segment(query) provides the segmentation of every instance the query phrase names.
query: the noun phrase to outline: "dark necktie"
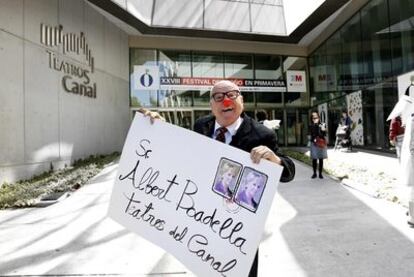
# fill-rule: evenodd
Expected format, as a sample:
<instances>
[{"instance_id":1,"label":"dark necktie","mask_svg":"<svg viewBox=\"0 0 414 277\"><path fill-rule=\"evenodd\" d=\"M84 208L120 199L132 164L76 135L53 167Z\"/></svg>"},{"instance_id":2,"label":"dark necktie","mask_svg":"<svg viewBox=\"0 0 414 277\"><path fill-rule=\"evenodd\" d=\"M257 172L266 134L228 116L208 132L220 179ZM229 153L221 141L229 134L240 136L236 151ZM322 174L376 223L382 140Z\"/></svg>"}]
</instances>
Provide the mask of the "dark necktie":
<instances>
[{"instance_id":1,"label":"dark necktie","mask_svg":"<svg viewBox=\"0 0 414 277\"><path fill-rule=\"evenodd\" d=\"M217 132L216 140L221 141L221 142L225 143L226 139L225 138L225 133L228 131L227 128L223 127L219 127L221 128L218 128L216 132Z\"/></svg>"}]
</instances>

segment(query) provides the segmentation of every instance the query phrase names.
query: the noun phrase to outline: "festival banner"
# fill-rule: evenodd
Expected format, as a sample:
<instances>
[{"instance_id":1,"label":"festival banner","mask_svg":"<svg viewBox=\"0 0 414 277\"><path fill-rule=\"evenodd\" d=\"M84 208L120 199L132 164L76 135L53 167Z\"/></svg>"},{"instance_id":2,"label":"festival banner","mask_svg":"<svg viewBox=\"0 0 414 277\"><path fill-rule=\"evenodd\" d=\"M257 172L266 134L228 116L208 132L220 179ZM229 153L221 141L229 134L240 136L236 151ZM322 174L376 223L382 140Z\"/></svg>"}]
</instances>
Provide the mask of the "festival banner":
<instances>
[{"instance_id":1,"label":"festival banner","mask_svg":"<svg viewBox=\"0 0 414 277\"><path fill-rule=\"evenodd\" d=\"M192 272L198 276L247 276L249 272L261 238L266 218L272 203L282 171L282 166L263 160L258 164L253 164L248 153L183 128L158 120L154 124L150 124L150 120L137 113L132 124L123 150L115 183L113 189L108 213L110 217L125 227L164 249L173 255Z\"/></svg>"},{"instance_id":2,"label":"festival banner","mask_svg":"<svg viewBox=\"0 0 414 277\"><path fill-rule=\"evenodd\" d=\"M199 77L201 78L187 77L160 77L160 89L167 90L205 90L209 91L213 87L216 82L223 80L223 78L207 78ZM238 85L241 91L250 91L273 92L286 92L286 85L284 80L256 79L227 79L233 82Z\"/></svg>"}]
</instances>

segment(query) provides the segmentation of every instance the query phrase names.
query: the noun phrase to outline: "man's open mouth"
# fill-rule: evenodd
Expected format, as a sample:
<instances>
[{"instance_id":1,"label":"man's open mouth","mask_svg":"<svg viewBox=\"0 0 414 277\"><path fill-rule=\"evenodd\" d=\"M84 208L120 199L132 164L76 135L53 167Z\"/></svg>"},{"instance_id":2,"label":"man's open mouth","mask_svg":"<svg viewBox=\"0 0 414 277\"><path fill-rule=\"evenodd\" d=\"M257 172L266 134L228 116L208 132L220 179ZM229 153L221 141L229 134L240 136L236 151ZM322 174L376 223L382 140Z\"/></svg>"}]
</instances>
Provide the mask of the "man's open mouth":
<instances>
[{"instance_id":1,"label":"man's open mouth","mask_svg":"<svg viewBox=\"0 0 414 277\"><path fill-rule=\"evenodd\" d=\"M233 111L233 108L226 108L221 111L223 112L229 112Z\"/></svg>"}]
</instances>

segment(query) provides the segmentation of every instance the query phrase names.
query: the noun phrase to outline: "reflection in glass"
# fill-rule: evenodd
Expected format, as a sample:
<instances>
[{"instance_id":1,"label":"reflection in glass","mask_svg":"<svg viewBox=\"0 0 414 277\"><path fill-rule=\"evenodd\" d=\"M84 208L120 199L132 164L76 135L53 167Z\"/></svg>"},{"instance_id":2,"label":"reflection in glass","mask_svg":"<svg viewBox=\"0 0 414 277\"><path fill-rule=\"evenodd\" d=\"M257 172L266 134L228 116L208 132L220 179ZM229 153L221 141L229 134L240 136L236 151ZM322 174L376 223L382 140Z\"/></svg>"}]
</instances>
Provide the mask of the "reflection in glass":
<instances>
[{"instance_id":1,"label":"reflection in glass","mask_svg":"<svg viewBox=\"0 0 414 277\"><path fill-rule=\"evenodd\" d=\"M271 104L272 105L278 105L276 104L282 105L282 93L280 92L262 92L258 91L257 93L256 91L256 97L258 106L265 105L267 106Z\"/></svg>"},{"instance_id":2,"label":"reflection in glass","mask_svg":"<svg viewBox=\"0 0 414 277\"><path fill-rule=\"evenodd\" d=\"M340 40L342 43L342 61L340 69L339 81L338 88L339 90L353 92L351 91L357 90L363 86L364 82L364 76L368 72L364 72L364 64L362 50L360 41L361 39L361 32L359 16L356 16L343 26L340 32L341 37Z\"/></svg>"},{"instance_id":3,"label":"reflection in glass","mask_svg":"<svg viewBox=\"0 0 414 277\"><path fill-rule=\"evenodd\" d=\"M160 75L170 77L191 77L191 56L190 52L183 52L167 50L160 50L159 53Z\"/></svg>"},{"instance_id":4,"label":"reflection in glass","mask_svg":"<svg viewBox=\"0 0 414 277\"><path fill-rule=\"evenodd\" d=\"M192 129L192 124L193 126L192 119L192 115L191 111L189 111L177 110L176 115L176 120L175 124L181 127L188 129Z\"/></svg>"},{"instance_id":5,"label":"reflection in glass","mask_svg":"<svg viewBox=\"0 0 414 277\"><path fill-rule=\"evenodd\" d=\"M194 106L209 106L210 100L210 91L208 90L200 90L198 91L194 91Z\"/></svg>"},{"instance_id":6,"label":"reflection in glass","mask_svg":"<svg viewBox=\"0 0 414 277\"><path fill-rule=\"evenodd\" d=\"M175 123L175 118L174 111L159 111L160 115L164 117L166 121L167 122L173 124Z\"/></svg>"},{"instance_id":7,"label":"reflection in glass","mask_svg":"<svg viewBox=\"0 0 414 277\"><path fill-rule=\"evenodd\" d=\"M287 127L287 144L290 145L295 145L297 142L298 133L300 128L300 126L297 121L296 116L296 111L294 110L287 110L287 119L286 123Z\"/></svg>"},{"instance_id":8,"label":"reflection in glass","mask_svg":"<svg viewBox=\"0 0 414 277\"><path fill-rule=\"evenodd\" d=\"M392 67L396 76L414 69L414 1L400 0L387 1L389 5L390 27L380 31L383 32L390 32L391 45L393 60Z\"/></svg>"},{"instance_id":9,"label":"reflection in glass","mask_svg":"<svg viewBox=\"0 0 414 277\"><path fill-rule=\"evenodd\" d=\"M279 80L283 79L281 64L281 58L280 56L270 55L256 55L254 56L255 78L258 79L264 79Z\"/></svg>"},{"instance_id":10,"label":"reflection in glass","mask_svg":"<svg viewBox=\"0 0 414 277\"><path fill-rule=\"evenodd\" d=\"M253 65L252 56L250 55L243 55L227 54L224 56L225 68L225 78L240 78L253 79Z\"/></svg>"},{"instance_id":11,"label":"reflection in glass","mask_svg":"<svg viewBox=\"0 0 414 277\"><path fill-rule=\"evenodd\" d=\"M200 118L211 114L211 111L209 110L195 110L194 113L194 122L198 119Z\"/></svg>"},{"instance_id":12,"label":"reflection in glass","mask_svg":"<svg viewBox=\"0 0 414 277\"><path fill-rule=\"evenodd\" d=\"M224 74L224 69L223 56L222 54L206 53L193 53L193 77L200 77L219 78L223 78Z\"/></svg>"},{"instance_id":13,"label":"reflection in glass","mask_svg":"<svg viewBox=\"0 0 414 277\"><path fill-rule=\"evenodd\" d=\"M160 111L168 122L191 129L194 121L202 115L210 114L210 92L207 87L193 86L181 87L173 82L168 86L164 84L159 90L155 91L135 89L134 79L132 73L135 65L156 65L159 69L160 77L177 78L177 84L184 78L196 78L219 79L225 78L263 80L278 80L285 82L285 70L306 70L306 59L298 57L287 57L276 55L229 53L218 53L177 50L130 49L130 71L131 75L130 88L131 107L146 107ZM246 91L242 89L241 93L243 97L246 113L254 117L256 109L265 108L272 112L275 118L282 120L281 127L278 131L279 144L283 145L285 141L285 133L283 118L285 106L302 107L308 105L308 93L293 92L288 94L281 87L279 92L269 92L265 89L256 91ZM318 62L310 58L311 66L317 66ZM301 136L297 137L293 141L302 141ZM324 59L326 64L326 53Z\"/></svg>"},{"instance_id":14,"label":"reflection in glass","mask_svg":"<svg viewBox=\"0 0 414 277\"><path fill-rule=\"evenodd\" d=\"M159 52L160 77L191 77L191 56L190 52L182 52L176 51L164 50ZM192 91L183 91L172 88L165 87L159 90L159 103L160 107L192 107Z\"/></svg>"},{"instance_id":15,"label":"reflection in glass","mask_svg":"<svg viewBox=\"0 0 414 277\"><path fill-rule=\"evenodd\" d=\"M316 105L337 97L342 93L337 91L337 84L339 83L342 53L342 43L340 33L339 31L329 38L309 59L310 77L310 86L313 90L310 105Z\"/></svg>"},{"instance_id":16,"label":"reflection in glass","mask_svg":"<svg viewBox=\"0 0 414 277\"><path fill-rule=\"evenodd\" d=\"M190 107L193 105L192 101L193 99L192 95L192 91L170 90L159 90L159 106L163 108L174 107L174 108L185 107Z\"/></svg>"},{"instance_id":17,"label":"reflection in glass","mask_svg":"<svg viewBox=\"0 0 414 277\"><path fill-rule=\"evenodd\" d=\"M282 68L281 63L281 56L271 55L255 55L254 57L255 79L283 80ZM256 101L258 105L262 104L267 105L273 105L282 104L282 92L277 92L257 91L256 94Z\"/></svg>"},{"instance_id":18,"label":"reflection in glass","mask_svg":"<svg viewBox=\"0 0 414 277\"><path fill-rule=\"evenodd\" d=\"M255 94L254 92L246 91L242 91L242 93L241 93L243 97L244 105L247 107L254 106L255 99L254 101Z\"/></svg>"},{"instance_id":19,"label":"reflection in glass","mask_svg":"<svg viewBox=\"0 0 414 277\"><path fill-rule=\"evenodd\" d=\"M283 110L281 109L275 109L274 112L274 118L270 118L273 119L281 120L280 123L280 128L276 131L278 140L279 147L280 146L285 144L285 134Z\"/></svg>"},{"instance_id":20,"label":"reflection in glass","mask_svg":"<svg viewBox=\"0 0 414 277\"><path fill-rule=\"evenodd\" d=\"M392 75L391 59L392 61L389 37L389 33L378 33L378 31L386 29L388 26L388 5L386 0L372 0L368 5L361 10L361 33L365 35L362 41L362 50L364 62L364 74L363 76L365 85L371 87L375 84L384 82ZM382 85L387 85L386 83Z\"/></svg>"}]
</instances>

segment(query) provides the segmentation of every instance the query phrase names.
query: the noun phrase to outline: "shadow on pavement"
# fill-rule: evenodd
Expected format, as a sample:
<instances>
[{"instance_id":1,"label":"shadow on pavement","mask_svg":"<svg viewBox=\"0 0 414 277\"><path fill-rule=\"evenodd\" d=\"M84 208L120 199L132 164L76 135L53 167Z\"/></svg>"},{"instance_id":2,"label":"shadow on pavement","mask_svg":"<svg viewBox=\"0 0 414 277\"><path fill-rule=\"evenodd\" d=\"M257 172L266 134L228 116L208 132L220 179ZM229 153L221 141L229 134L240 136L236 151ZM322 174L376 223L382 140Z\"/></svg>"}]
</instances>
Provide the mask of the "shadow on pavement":
<instances>
[{"instance_id":1,"label":"shadow on pavement","mask_svg":"<svg viewBox=\"0 0 414 277\"><path fill-rule=\"evenodd\" d=\"M297 172L302 172L288 185L279 187L279 194L298 212L293 218L281 225L280 232L296 262L308 276L414 276L414 245L412 241L350 192L331 179L315 180L310 180L311 168L296 162Z\"/></svg>"}]
</instances>

